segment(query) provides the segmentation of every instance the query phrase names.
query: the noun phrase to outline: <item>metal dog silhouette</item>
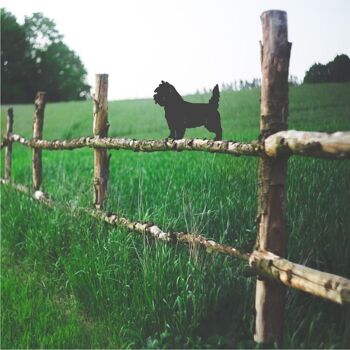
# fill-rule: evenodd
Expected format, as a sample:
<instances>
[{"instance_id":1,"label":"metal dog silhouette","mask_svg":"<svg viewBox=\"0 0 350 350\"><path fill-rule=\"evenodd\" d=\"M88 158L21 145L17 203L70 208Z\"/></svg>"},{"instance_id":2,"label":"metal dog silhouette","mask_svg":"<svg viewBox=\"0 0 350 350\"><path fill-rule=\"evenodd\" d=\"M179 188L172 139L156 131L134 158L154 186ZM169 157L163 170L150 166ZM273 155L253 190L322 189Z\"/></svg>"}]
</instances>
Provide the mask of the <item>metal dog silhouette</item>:
<instances>
[{"instance_id":1,"label":"metal dog silhouette","mask_svg":"<svg viewBox=\"0 0 350 350\"><path fill-rule=\"evenodd\" d=\"M167 121L170 132L169 138L175 139L179 139L183 138L187 127L190 128L204 126L208 131L216 133L214 140L222 140L222 132L220 115L218 109L220 95L218 85L215 85L212 95L208 103L191 103L184 100L176 90L175 87L167 82L162 81L160 85L154 90L155 93L153 97L156 104L158 104L165 108L165 117Z\"/></svg>"}]
</instances>

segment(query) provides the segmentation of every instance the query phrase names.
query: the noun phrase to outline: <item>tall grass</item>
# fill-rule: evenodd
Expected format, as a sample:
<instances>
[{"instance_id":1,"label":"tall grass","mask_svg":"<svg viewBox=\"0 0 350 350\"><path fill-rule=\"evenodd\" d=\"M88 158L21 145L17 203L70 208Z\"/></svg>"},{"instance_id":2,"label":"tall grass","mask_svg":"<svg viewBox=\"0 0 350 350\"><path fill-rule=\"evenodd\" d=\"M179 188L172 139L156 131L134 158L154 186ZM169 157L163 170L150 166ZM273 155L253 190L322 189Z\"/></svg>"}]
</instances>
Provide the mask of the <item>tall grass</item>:
<instances>
[{"instance_id":1,"label":"tall grass","mask_svg":"<svg viewBox=\"0 0 350 350\"><path fill-rule=\"evenodd\" d=\"M59 210L44 208L10 189L1 187L2 266L1 327L3 348L41 347L48 348L131 348L140 347L155 348L254 347L253 338L255 279L244 277L244 266L236 260L207 253L194 247L167 246L118 228L112 229L76 212L69 216ZM256 236L255 218L257 209L257 159L191 152L142 154L128 151L112 151L107 209L134 219L154 221L166 230L192 231L251 252ZM288 255L291 260L326 271L350 277L349 213L350 209L349 161L332 161L294 158L289 161L288 188ZM350 309L291 290L287 299L285 347L307 348L350 347ZM350 84L293 87L290 92L290 128L309 130L332 131L350 129ZM92 150L77 150L73 152L43 152L44 176L43 189L60 201L68 202L74 206L90 206L92 199L93 155ZM136 138L164 138L168 134L163 111L150 100L109 102L110 135ZM220 107L225 139L248 141L257 137L259 121L259 90L222 93ZM49 103L45 112L44 138L69 138L92 134L92 107L89 102ZM13 177L17 182L31 184L31 152L17 144L13 146ZM15 132L31 136L33 106L15 106ZM210 133L200 128L186 132L186 137L213 137ZM187 98L193 101L207 101L209 96L195 95ZM2 126L5 115L5 106L2 110Z\"/></svg>"}]
</instances>

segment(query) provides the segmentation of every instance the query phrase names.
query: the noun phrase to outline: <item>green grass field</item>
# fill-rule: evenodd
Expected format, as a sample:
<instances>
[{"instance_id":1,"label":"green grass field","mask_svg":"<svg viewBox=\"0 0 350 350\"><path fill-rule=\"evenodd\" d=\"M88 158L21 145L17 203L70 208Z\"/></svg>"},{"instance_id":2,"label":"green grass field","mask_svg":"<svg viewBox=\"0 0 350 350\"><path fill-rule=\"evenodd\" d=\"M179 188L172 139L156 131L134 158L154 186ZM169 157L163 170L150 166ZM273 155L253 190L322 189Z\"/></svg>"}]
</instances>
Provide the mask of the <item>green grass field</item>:
<instances>
[{"instance_id":1,"label":"green grass field","mask_svg":"<svg viewBox=\"0 0 350 350\"><path fill-rule=\"evenodd\" d=\"M244 277L244 265L237 260L186 247L165 245L119 228L111 228L78 212L69 215L57 209L48 209L5 186L1 187L1 348L253 348L255 277ZM134 219L153 221L165 230L191 231L237 247L251 252L256 237L255 219L257 212L257 159L199 152L134 153L130 151L112 151L107 209ZM289 159L288 180L288 258L293 261L350 278L350 162L296 158ZM350 309L294 290L289 290L286 307L285 348L350 348ZM350 84L326 84L295 87L290 88L289 129L331 131L350 129ZM55 200L77 206L92 206L93 153L91 149L69 151L43 152L43 190L51 194ZM110 136L153 139L166 137L168 133L163 110L151 100L113 101L109 103ZM259 131L259 90L221 93L220 109L225 139L248 141L257 138ZM44 137L49 140L92 135L92 103L88 102L48 103L45 114ZM19 183L31 185L31 151L16 143L13 148L13 179ZM15 105L14 132L30 137L34 109L32 105ZM213 137L203 127L186 132L186 137ZM193 95L188 100L202 102L207 101L209 96ZM7 106L2 106L1 124L4 131Z\"/></svg>"}]
</instances>

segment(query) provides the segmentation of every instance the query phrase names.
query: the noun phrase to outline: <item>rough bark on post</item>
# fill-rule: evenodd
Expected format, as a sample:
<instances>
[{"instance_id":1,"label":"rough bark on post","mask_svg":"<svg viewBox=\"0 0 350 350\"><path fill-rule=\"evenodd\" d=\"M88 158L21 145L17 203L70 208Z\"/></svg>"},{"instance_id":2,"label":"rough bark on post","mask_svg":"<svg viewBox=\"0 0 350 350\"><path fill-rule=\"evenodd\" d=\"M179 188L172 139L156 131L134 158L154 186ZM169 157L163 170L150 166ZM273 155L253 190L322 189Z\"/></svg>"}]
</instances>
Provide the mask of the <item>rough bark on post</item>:
<instances>
[{"instance_id":1,"label":"rough bark on post","mask_svg":"<svg viewBox=\"0 0 350 350\"><path fill-rule=\"evenodd\" d=\"M270 135L279 131L287 129L288 101L288 75L291 44L288 42L287 29L287 12L274 10L265 12L261 15L263 34L263 44L261 48L261 65L262 71L260 137L262 142ZM259 251L269 251L282 257L286 255L286 231L285 189L287 170L287 156L281 156L274 158L263 156L260 161L259 170L259 182L258 247ZM273 281L258 279L256 289L256 319L254 340L259 343L271 344L275 343L280 344L283 338L284 311L285 301L285 287Z\"/></svg>"},{"instance_id":2,"label":"rough bark on post","mask_svg":"<svg viewBox=\"0 0 350 350\"><path fill-rule=\"evenodd\" d=\"M42 139L43 133L44 112L46 100L46 92L37 92L35 103L35 110L33 126L33 138L37 140ZM34 149L33 152L32 162L33 172L33 187L35 191L40 190L42 181L42 149Z\"/></svg>"},{"instance_id":3,"label":"rough bark on post","mask_svg":"<svg viewBox=\"0 0 350 350\"><path fill-rule=\"evenodd\" d=\"M108 91L108 74L96 74L96 82L94 100L93 123L93 135L96 137L104 138L108 136L108 130L109 126L108 119L108 103L107 99ZM106 149L98 148L94 150L94 204L95 208L100 209L102 208L106 199L109 173L109 158Z\"/></svg>"},{"instance_id":4,"label":"rough bark on post","mask_svg":"<svg viewBox=\"0 0 350 350\"><path fill-rule=\"evenodd\" d=\"M10 138L11 133L12 135L13 129L13 108L8 108L7 115L7 125L6 138L5 161L5 179L10 179L11 175L12 151L12 142Z\"/></svg>"}]
</instances>

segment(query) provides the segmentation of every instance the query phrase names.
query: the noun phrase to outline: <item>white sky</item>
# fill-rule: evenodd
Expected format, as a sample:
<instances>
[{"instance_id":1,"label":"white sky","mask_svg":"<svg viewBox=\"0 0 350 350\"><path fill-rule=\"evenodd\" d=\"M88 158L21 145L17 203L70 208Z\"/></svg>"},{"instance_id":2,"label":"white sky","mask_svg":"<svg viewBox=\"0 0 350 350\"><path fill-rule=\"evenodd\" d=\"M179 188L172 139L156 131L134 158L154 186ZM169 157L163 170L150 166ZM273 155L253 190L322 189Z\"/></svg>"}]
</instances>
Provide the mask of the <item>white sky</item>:
<instances>
[{"instance_id":1,"label":"white sky","mask_svg":"<svg viewBox=\"0 0 350 350\"><path fill-rule=\"evenodd\" d=\"M59 32L63 34L65 43L79 55L88 71L88 81L93 87L95 73L109 73L109 99L151 97L160 80L170 81L181 94L192 93L198 89L211 88L217 83L230 82L241 79L250 80L254 77L260 77L259 41L261 37L260 15L264 10L277 9L288 11L289 41L293 42L290 67L290 73L302 79L307 69L315 62L327 63L337 54L345 53L350 56L350 0L171 0L101 0L97 1L71 0L2 0L1 5L16 16L19 22L23 23L24 16L39 11L56 22Z\"/></svg>"}]
</instances>

